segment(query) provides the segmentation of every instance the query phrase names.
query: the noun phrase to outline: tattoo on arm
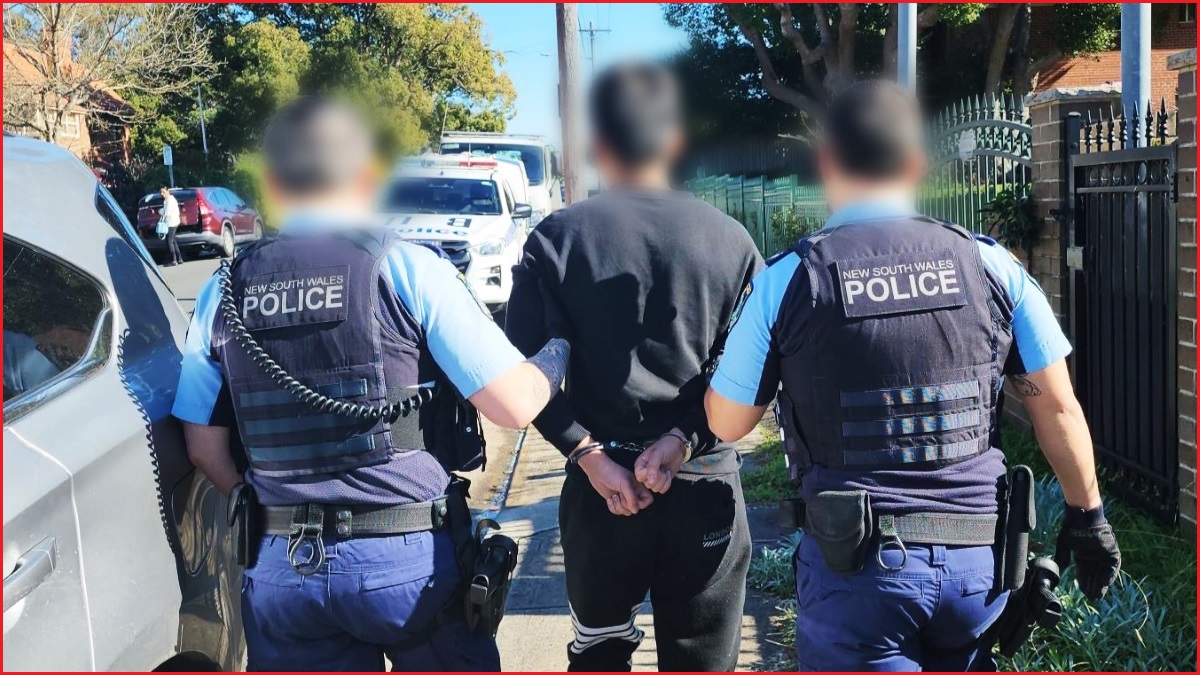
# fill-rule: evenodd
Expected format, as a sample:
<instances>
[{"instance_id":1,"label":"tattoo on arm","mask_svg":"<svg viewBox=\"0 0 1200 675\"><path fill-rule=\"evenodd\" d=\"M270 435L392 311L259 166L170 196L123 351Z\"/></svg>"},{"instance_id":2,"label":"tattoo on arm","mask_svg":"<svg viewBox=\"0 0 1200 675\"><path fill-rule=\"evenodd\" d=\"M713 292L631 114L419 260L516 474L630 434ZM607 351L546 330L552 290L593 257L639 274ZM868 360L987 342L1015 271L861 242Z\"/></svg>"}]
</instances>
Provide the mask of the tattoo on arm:
<instances>
[{"instance_id":1,"label":"tattoo on arm","mask_svg":"<svg viewBox=\"0 0 1200 675\"><path fill-rule=\"evenodd\" d=\"M1010 378L1015 388L1022 397L1035 397L1041 395L1043 391L1023 375L1011 375Z\"/></svg>"},{"instance_id":2,"label":"tattoo on arm","mask_svg":"<svg viewBox=\"0 0 1200 675\"><path fill-rule=\"evenodd\" d=\"M535 380L532 391L533 395L539 400L548 400L561 386L565 378L570 356L570 345L566 340L559 338L553 338L536 354L526 361L536 367L545 377L545 382Z\"/></svg>"}]
</instances>

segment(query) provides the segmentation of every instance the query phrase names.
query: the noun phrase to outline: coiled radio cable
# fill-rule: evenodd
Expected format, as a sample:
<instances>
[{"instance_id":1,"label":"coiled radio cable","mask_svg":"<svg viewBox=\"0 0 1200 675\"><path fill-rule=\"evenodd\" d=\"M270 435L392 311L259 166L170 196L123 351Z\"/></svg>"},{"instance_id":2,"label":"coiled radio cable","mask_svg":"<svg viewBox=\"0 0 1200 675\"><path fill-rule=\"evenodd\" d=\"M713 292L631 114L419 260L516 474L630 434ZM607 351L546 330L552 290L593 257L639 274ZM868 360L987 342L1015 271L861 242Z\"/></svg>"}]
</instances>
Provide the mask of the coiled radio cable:
<instances>
[{"instance_id":1,"label":"coiled radio cable","mask_svg":"<svg viewBox=\"0 0 1200 675\"><path fill-rule=\"evenodd\" d=\"M221 261L218 271L218 284L220 293L219 306L230 332L244 351L272 380L290 393L301 403L319 412L335 414L366 422L384 421L389 424L412 413L433 399L436 393L436 387L420 387L415 395L397 402L381 406L371 406L328 397L310 388L287 373L256 341L245 326L237 309L233 291L230 260L226 259Z\"/></svg>"}]
</instances>

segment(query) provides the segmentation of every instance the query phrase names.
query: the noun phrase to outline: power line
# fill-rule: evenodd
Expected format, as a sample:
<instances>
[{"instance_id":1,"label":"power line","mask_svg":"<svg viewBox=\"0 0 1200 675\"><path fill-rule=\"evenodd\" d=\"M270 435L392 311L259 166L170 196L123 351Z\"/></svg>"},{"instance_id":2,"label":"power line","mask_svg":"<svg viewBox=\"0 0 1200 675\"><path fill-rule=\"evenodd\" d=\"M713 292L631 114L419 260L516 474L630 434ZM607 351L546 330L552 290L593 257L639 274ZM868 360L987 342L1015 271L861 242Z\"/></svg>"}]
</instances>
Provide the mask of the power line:
<instances>
[{"instance_id":1,"label":"power line","mask_svg":"<svg viewBox=\"0 0 1200 675\"><path fill-rule=\"evenodd\" d=\"M593 79L594 78L596 66L595 59L595 45L597 33L612 33L611 29L599 29L595 28L594 21L589 20L589 25L587 29L580 27L579 30L580 34L587 34L590 42L590 59Z\"/></svg>"}]
</instances>

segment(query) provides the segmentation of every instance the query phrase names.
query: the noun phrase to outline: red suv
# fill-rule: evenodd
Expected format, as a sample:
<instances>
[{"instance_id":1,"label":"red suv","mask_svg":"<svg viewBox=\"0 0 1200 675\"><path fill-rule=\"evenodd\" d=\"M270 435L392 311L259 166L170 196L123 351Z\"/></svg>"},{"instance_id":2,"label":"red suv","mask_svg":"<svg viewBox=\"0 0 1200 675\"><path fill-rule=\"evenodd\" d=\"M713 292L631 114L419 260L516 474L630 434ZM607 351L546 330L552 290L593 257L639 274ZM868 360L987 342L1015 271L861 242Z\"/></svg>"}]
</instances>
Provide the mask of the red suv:
<instances>
[{"instance_id":1,"label":"red suv","mask_svg":"<svg viewBox=\"0 0 1200 675\"><path fill-rule=\"evenodd\" d=\"M232 257L237 244L255 241L262 237L263 227L260 214L232 191L222 187L172 188L171 193L179 202L181 219L177 234L177 240L181 249L194 248L215 250L225 257ZM155 230L161 214L163 198L157 191L143 197L139 204L137 226L139 234L150 251L157 254L166 253L166 241L158 237Z\"/></svg>"}]
</instances>

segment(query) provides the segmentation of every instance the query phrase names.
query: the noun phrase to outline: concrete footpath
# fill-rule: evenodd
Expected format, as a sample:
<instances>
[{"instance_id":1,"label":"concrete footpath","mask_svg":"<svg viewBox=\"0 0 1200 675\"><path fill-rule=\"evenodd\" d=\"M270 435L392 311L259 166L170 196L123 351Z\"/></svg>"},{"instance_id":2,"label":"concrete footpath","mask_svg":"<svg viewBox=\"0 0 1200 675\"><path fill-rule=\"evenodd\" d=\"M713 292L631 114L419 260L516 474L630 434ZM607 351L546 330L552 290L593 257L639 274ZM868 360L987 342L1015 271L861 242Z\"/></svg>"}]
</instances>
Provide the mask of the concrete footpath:
<instances>
[{"instance_id":1,"label":"concrete footpath","mask_svg":"<svg viewBox=\"0 0 1200 675\"><path fill-rule=\"evenodd\" d=\"M498 517L504 532L520 542L520 554L505 618L498 635L503 669L507 671L565 671L567 646L573 638L563 572L563 557L559 542L558 519L559 494L565 476L563 456L531 428L523 444L508 493ZM743 636L737 670L772 670L785 651L772 641L769 621L775 602L750 592L748 596L743 622ZM774 523L774 507L750 507L750 523L756 551L761 545L774 543L780 534ZM634 671L657 670L650 606L648 601L637 622L646 636L633 660ZM758 432L739 443L739 447L753 449L762 441Z\"/></svg>"}]
</instances>

